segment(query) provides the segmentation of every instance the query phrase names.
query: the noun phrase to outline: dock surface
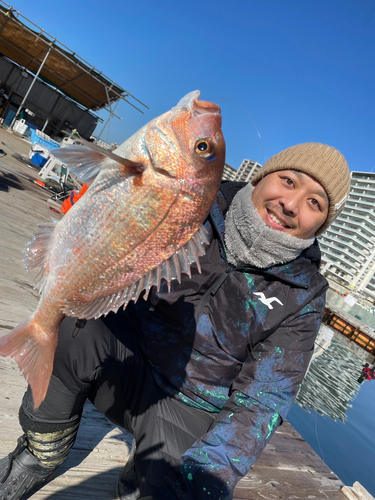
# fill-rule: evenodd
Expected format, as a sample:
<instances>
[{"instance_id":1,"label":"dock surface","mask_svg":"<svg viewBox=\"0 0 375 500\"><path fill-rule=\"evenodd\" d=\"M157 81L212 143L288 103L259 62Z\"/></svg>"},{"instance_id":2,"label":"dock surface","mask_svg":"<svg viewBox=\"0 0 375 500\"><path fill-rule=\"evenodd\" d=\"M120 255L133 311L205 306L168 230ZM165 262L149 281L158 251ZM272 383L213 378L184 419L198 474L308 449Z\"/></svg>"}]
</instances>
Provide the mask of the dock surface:
<instances>
[{"instance_id":1,"label":"dock surface","mask_svg":"<svg viewBox=\"0 0 375 500\"><path fill-rule=\"evenodd\" d=\"M38 223L50 221L50 217L61 218L59 214L52 212L51 206L47 201L52 194L27 179L38 179L37 171L29 167L8 149L6 145L23 155L28 155L30 144L15 134L0 128L0 147L8 154L0 158L0 335L7 333L20 322L27 318L34 311L39 297L30 284L31 279L22 266L23 248L37 228ZM62 465L53 481L30 497L34 500L63 500L67 499L82 500L111 500L116 498L115 487L117 477L128 458L132 437L129 433L115 426L88 403L85 409L76 442L67 459ZM341 492L342 483L289 423L285 422L276 432L263 453L250 472L237 486L233 499L260 499L343 500L347 497ZM15 448L17 438L23 433L18 422L18 410L27 384L13 359L0 357L0 459Z\"/></svg>"}]
</instances>

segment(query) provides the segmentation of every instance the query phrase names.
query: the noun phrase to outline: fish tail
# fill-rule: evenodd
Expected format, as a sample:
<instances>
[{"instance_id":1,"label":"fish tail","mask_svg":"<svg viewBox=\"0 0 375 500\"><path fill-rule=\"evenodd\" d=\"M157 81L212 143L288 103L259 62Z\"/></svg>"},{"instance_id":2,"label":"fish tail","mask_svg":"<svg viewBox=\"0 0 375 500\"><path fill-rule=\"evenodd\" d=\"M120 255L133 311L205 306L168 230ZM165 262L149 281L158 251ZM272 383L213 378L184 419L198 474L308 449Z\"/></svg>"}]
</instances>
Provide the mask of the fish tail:
<instances>
[{"instance_id":1,"label":"fish tail","mask_svg":"<svg viewBox=\"0 0 375 500\"><path fill-rule=\"evenodd\" d=\"M19 325L9 333L0 338L0 356L10 356L16 361L26 380L31 387L34 401L34 408L37 409L45 398L52 372L54 358L57 342L57 336L58 330L54 331L45 332L32 316L30 319Z\"/></svg>"}]
</instances>

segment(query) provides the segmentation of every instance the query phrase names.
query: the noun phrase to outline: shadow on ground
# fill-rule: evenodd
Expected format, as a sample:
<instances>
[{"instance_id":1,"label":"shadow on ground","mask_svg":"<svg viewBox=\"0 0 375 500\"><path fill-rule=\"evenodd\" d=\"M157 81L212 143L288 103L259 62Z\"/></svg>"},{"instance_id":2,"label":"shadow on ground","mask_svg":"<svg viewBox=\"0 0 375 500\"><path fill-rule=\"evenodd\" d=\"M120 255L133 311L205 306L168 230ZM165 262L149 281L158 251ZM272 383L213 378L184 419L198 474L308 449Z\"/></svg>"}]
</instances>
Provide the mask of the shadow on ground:
<instances>
[{"instance_id":1,"label":"shadow on ground","mask_svg":"<svg viewBox=\"0 0 375 500\"><path fill-rule=\"evenodd\" d=\"M24 191L26 189L21 186L22 185L16 184L21 181L15 175L1 172L0 175L0 191L9 192L9 188L13 188Z\"/></svg>"},{"instance_id":2,"label":"shadow on ground","mask_svg":"<svg viewBox=\"0 0 375 500\"><path fill-rule=\"evenodd\" d=\"M75 500L83 498L106 500L113 500L117 499L116 488L117 479L123 467L117 467L106 472L101 473L82 482L80 484L69 486L59 491L54 492L44 498L46 499L57 500L64 500L68 499ZM102 485L110 484L113 485L106 490ZM34 491L33 494L28 495L25 500L33 497ZM81 492L85 492L84 496Z\"/></svg>"}]
</instances>

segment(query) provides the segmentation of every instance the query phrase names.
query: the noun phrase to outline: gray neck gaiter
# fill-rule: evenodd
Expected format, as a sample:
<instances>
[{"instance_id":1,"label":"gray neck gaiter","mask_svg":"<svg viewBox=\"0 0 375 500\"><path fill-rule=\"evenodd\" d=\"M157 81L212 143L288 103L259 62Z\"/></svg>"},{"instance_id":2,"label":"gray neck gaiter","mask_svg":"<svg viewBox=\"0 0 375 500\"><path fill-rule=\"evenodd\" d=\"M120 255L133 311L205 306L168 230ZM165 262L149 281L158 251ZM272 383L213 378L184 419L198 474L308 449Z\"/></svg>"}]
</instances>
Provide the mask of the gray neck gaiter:
<instances>
[{"instance_id":1,"label":"gray neck gaiter","mask_svg":"<svg viewBox=\"0 0 375 500\"><path fill-rule=\"evenodd\" d=\"M297 238L289 234L271 228L262 220L252 202L252 198L253 186L249 183L236 194L226 216L225 225L225 233L224 238L229 262L237 266L241 266L252 265L259 268L266 268L276 264L282 264L288 262L297 258L302 251L313 244L315 237L304 239Z\"/></svg>"}]
</instances>

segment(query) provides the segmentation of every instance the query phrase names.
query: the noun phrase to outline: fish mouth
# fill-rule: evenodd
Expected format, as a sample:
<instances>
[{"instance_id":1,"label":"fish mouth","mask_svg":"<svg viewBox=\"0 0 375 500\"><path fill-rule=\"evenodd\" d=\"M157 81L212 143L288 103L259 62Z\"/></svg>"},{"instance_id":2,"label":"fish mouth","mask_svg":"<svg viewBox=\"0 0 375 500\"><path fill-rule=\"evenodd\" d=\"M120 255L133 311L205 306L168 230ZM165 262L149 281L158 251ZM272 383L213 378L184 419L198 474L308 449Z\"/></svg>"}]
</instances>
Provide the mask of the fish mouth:
<instances>
[{"instance_id":1,"label":"fish mouth","mask_svg":"<svg viewBox=\"0 0 375 500\"><path fill-rule=\"evenodd\" d=\"M194 101L199 100L199 99L201 92L198 90L190 92L186 95L180 100L176 106L176 108L183 107L187 107L190 109L192 109Z\"/></svg>"},{"instance_id":2,"label":"fish mouth","mask_svg":"<svg viewBox=\"0 0 375 500\"><path fill-rule=\"evenodd\" d=\"M211 102L205 101L196 100L193 102L192 109L192 116L196 116L197 115L210 113L213 114L217 114L221 115L221 108L216 104Z\"/></svg>"},{"instance_id":3,"label":"fish mouth","mask_svg":"<svg viewBox=\"0 0 375 500\"><path fill-rule=\"evenodd\" d=\"M215 114L221 114L221 108L216 104L211 102L205 101L200 101L199 99L201 92L198 90L191 92L182 98L176 106L177 107L188 107L191 111L193 117L198 115L210 113Z\"/></svg>"}]
</instances>

